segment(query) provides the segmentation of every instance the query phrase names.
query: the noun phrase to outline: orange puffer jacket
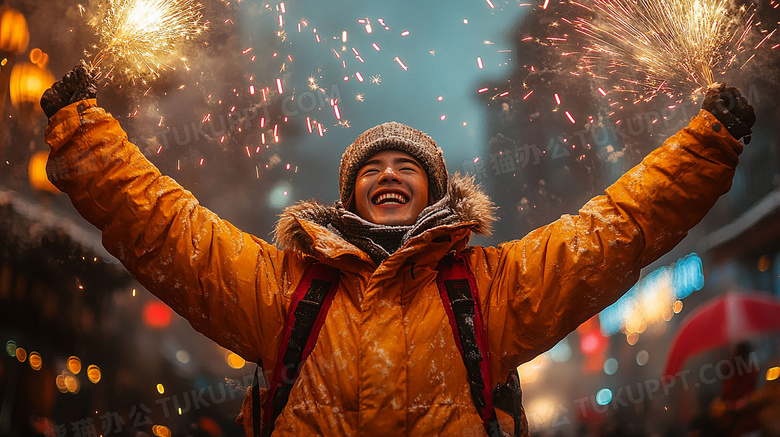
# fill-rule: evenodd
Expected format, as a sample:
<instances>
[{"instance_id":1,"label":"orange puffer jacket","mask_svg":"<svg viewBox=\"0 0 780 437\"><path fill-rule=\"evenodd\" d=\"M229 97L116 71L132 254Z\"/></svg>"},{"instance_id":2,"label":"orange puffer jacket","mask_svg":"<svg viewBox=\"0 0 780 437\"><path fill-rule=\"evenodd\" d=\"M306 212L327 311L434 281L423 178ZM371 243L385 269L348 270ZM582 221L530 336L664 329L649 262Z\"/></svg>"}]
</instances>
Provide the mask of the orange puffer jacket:
<instances>
[{"instance_id":1,"label":"orange puffer jacket","mask_svg":"<svg viewBox=\"0 0 780 437\"><path fill-rule=\"evenodd\" d=\"M503 381L511 369L547 350L580 324L621 296L639 277L640 269L674 247L711 207L719 196L729 190L742 146L724 129L712 130L717 120L704 110L691 123L574 215L567 215L518 239L492 247L466 246L472 231L488 229L492 218L489 200L468 179L454 177L449 187L450 205L461 219L459 223L436 227L414 238L379 265L314 219L329 206L310 203L293 206L284 213L277 228L277 246L243 232L200 205L190 192L159 172L127 138L117 121L90 99L67 106L52 117L47 132L52 168L70 170L52 174L53 182L68 195L79 212L102 231L104 245L141 283L189 321L195 329L248 360L274 365L290 297L304 271L316 259L340 270L340 282L317 342L289 397L289 402L276 422L274 435L363 435L373 437L383 435L484 435L483 425L470 396L467 375L435 283L437 262L449 251L462 251L474 272L487 332L494 381Z\"/></svg>"}]
</instances>

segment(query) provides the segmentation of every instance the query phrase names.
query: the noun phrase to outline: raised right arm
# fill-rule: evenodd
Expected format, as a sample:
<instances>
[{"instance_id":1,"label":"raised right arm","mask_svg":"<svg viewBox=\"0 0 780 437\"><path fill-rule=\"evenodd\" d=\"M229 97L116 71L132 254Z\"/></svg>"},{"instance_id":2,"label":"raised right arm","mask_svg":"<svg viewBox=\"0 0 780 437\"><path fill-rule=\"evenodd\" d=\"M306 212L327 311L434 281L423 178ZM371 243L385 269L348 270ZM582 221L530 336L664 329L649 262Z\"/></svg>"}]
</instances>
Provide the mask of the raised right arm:
<instances>
[{"instance_id":1,"label":"raised right arm","mask_svg":"<svg viewBox=\"0 0 780 437\"><path fill-rule=\"evenodd\" d=\"M118 122L91 98L65 106L50 118L45 140L52 148L48 166L52 182L69 196L74 206L82 216L102 231L103 244L141 284L184 317L200 332L247 359L257 361L268 353L275 353L286 310L289 277L298 277L303 266L300 257L282 251L260 239L242 232L198 203L194 196L170 178L161 174L128 139Z\"/></svg>"}]
</instances>

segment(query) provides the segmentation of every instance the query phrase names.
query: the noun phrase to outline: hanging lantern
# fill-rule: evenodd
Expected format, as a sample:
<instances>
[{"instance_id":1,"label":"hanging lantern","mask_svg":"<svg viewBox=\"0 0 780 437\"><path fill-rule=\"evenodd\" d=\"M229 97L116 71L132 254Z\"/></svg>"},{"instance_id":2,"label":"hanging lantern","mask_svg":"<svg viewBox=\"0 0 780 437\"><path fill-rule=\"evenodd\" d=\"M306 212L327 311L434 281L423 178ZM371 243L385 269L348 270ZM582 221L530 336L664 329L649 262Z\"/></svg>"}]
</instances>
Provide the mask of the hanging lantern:
<instances>
[{"instance_id":1,"label":"hanging lantern","mask_svg":"<svg viewBox=\"0 0 780 437\"><path fill-rule=\"evenodd\" d=\"M0 51L16 54L23 52L26 49L29 42L29 33L27 23L25 18L20 12L5 6L0 7Z\"/></svg>"},{"instance_id":2,"label":"hanging lantern","mask_svg":"<svg viewBox=\"0 0 780 437\"><path fill-rule=\"evenodd\" d=\"M15 65L12 69L9 84L11 101L14 106L18 107L25 104L33 104L35 108L40 109L38 104L43 94L55 81L54 76L47 70L28 62L24 62Z\"/></svg>"}]
</instances>

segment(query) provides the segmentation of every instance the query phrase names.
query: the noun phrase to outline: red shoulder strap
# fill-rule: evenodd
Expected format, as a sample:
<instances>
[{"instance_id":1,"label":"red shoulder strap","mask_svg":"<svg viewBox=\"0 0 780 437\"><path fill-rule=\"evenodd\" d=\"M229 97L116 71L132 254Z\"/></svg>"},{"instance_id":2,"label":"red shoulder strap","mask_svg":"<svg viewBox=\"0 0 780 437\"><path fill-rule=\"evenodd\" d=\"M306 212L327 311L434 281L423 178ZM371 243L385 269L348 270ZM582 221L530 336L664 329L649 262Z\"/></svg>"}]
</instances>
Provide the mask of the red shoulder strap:
<instances>
[{"instance_id":1,"label":"red shoulder strap","mask_svg":"<svg viewBox=\"0 0 780 437\"><path fill-rule=\"evenodd\" d=\"M322 263L316 262L307 269L292 296L285 322L283 335L268 390L268 395L262 407L263 414L262 435L269 435L273 430L273 424L287 403L290 392L305 362L315 345L339 282L339 270Z\"/></svg>"},{"instance_id":2,"label":"red shoulder strap","mask_svg":"<svg viewBox=\"0 0 780 437\"><path fill-rule=\"evenodd\" d=\"M472 397L483 421L489 436L501 436L493 406L492 383L487 336L482 316L475 278L464 257L459 253L447 255L437 266L437 283L442 301L468 374Z\"/></svg>"}]
</instances>

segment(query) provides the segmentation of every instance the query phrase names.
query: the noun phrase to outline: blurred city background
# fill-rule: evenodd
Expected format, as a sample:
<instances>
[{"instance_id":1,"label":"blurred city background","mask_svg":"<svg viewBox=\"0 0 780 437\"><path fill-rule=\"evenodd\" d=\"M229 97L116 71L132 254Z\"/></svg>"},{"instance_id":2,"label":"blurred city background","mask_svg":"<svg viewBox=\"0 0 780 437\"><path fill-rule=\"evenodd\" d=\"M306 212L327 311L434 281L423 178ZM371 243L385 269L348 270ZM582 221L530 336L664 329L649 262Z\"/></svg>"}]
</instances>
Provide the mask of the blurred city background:
<instances>
[{"instance_id":1,"label":"blurred city background","mask_svg":"<svg viewBox=\"0 0 780 437\"><path fill-rule=\"evenodd\" d=\"M204 34L182 44L179 61L156 78L123 76L119 70L100 81L98 103L114 115L151 162L195 194L201 203L245 231L268 240L278 213L294 201L313 198L330 203L337 198L338 163L343 150L362 130L392 119L428 132L443 149L449 172L472 173L500 208L495 235L471 241L489 246L521 236L565 214L572 214L689 121L701 105L688 95L639 100L579 74L557 39L569 5L545 1L397 2L295 1L267 3L251 0L203 0ZM89 22L100 2L5 0L0 8L0 346L0 436L242 435L234 422L255 365L207 340L137 283L101 245L99 235L46 179L46 119L37 103L44 90L82 59L95 54L98 41ZM769 39L746 66L730 70L720 79L743 90L759 115L751 145L745 147L732 189L678 247L643 271L642 279L624 298L586 323L546 353L521 366L520 373L532 435L595 436L739 435L760 429L763 435L780 435L780 170L777 38ZM775 26L780 18L776 2L759 2L756 21Z\"/></svg>"}]
</instances>

